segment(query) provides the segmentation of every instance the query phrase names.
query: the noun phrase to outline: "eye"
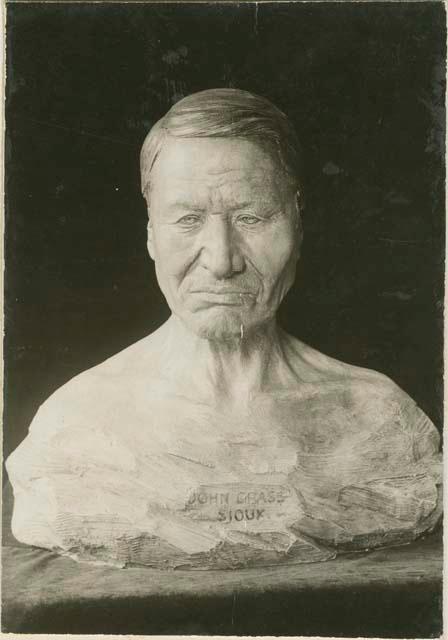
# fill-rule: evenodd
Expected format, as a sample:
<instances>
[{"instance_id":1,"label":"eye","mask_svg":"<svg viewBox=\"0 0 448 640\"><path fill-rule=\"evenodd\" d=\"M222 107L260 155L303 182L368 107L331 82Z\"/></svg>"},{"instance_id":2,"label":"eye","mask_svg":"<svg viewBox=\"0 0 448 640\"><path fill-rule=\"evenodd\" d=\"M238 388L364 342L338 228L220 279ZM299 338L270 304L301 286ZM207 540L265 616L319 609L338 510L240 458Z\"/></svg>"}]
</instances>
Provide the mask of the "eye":
<instances>
[{"instance_id":1,"label":"eye","mask_svg":"<svg viewBox=\"0 0 448 640\"><path fill-rule=\"evenodd\" d=\"M245 225L254 225L261 222L263 220L253 215L244 214L246 215L242 215L237 218L237 222L239 222Z\"/></svg>"},{"instance_id":2,"label":"eye","mask_svg":"<svg viewBox=\"0 0 448 640\"><path fill-rule=\"evenodd\" d=\"M192 227L199 223L201 219L199 215L193 214L189 214L180 218L177 222L177 224L178 224L185 227Z\"/></svg>"}]
</instances>

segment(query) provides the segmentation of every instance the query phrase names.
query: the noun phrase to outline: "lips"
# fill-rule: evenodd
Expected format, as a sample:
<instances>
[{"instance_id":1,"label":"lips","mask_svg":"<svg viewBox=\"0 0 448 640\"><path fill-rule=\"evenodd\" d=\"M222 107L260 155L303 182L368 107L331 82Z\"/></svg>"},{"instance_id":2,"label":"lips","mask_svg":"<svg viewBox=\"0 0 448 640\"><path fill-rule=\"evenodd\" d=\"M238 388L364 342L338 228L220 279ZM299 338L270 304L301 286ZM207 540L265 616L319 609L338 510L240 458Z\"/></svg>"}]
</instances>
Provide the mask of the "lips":
<instances>
[{"instance_id":1,"label":"lips","mask_svg":"<svg viewBox=\"0 0 448 640\"><path fill-rule=\"evenodd\" d=\"M190 292L196 296L203 302L207 304L214 304L232 306L239 306L247 304L255 299L255 294L250 291L232 288L233 289L222 287L205 287L190 290Z\"/></svg>"},{"instance_id":2,"label":"lips","mask_svg":"<svg viewBox=\"0 0 448 640\"><path fill-rule=\"evenodd\" d=\"M237 289L233 288L229 289L221 287L217 288L211 287L203 287L201 288L192 289L190 293L206 293L218 295L226 295L230 294L237 295L254 295L253 292L245 290Z\"/></svg>"}]
</instances>

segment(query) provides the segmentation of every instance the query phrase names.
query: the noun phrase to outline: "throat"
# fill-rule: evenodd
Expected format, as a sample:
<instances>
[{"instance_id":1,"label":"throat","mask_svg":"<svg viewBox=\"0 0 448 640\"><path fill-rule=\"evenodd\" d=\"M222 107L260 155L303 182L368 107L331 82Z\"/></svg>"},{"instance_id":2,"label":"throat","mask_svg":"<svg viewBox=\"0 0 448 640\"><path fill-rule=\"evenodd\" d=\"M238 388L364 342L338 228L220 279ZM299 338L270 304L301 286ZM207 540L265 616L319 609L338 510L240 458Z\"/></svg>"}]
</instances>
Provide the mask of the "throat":
<instances>
[{"instance_id":1,"label":"throat","mask_svg":"<svg viewBox=\"0 0 448 640\"><path fill-rule=\"evenodd\" d=\"M274 320L251 332L245 332L243 326L239 335L230 340L210 340L193 334L174 314L164 326L166 337L163 357L165 374L169 376L171 382L185 390L189 396L205 398L215 404L239 404L249 402L252 396L276 385L286 363L284 358L282 342L282 332L278 328Z\"/></svg>"}]
</instances>

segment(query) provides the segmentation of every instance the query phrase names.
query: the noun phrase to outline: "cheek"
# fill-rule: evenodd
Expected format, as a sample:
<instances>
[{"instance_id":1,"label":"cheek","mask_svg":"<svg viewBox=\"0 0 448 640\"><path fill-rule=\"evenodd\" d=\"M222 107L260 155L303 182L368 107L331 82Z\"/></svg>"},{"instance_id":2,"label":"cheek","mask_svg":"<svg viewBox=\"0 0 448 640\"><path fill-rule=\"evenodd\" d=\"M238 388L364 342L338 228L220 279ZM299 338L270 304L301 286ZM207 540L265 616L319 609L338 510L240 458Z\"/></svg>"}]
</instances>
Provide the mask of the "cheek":
<instances>
[{"instance_id":1,"label":"cheek","mask_svg":"<svg viewBox=\"0 0 448 640\"><path fill-rule=\"evenodd\" d=\"M248 243L247 250L247 254L252 263L260 274L268 281L275 282L280 278L285 271L289 271L289 267L294 265L296 261L298 246L292 230L278 229L267 235L254 239Z\"/></svg>"},{"instance_id":2,"label":"cheek","mask_svg":"<svg viewBox=\"0 0 448 640\"><path fill-rule=\"evenodd\" d=\"M162 228L154 228L154 238L155 258L157 269L164 274L170 277L181 278L188 268L192 258L192 248L191 243L185 242L185 239L168 232Z\"/></svg>"}]
</instances>

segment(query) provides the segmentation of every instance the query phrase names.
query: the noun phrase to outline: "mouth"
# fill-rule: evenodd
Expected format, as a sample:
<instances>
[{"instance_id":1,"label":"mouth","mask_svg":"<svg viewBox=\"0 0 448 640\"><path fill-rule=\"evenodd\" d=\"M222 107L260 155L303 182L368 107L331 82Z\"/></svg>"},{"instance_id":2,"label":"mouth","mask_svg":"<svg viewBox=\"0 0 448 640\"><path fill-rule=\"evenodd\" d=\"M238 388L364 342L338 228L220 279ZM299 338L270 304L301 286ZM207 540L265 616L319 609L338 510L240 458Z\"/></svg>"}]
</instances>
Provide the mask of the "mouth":
<instances>
[{"instance_id":1,"label":"mouth","mask_svg":"<svg viewBox=\"0 0 448 640\"><path fill-rule=\"evenodd\" d=\"M191 293L200 298L203 303L230 306L238 306L247 305L255 300L255 296L253 292L245 290L208 287L204 288L191 290Z\"/></svg>"}]
</instances>

